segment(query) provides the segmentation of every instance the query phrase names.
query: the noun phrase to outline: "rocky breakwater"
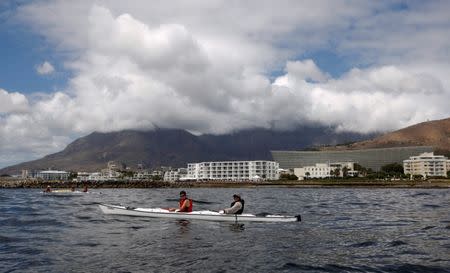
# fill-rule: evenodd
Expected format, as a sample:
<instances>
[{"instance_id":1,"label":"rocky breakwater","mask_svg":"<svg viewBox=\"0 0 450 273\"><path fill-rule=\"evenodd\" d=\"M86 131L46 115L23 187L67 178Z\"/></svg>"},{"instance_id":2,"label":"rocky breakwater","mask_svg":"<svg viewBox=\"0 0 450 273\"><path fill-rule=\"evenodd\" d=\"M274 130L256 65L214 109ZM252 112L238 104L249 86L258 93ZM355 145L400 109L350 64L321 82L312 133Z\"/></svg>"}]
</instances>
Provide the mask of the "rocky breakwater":
<instances>
[{"instance_id":1,"label":"rocky breakwater","mask_svg":"<svg viewBox=\"0 0 450 273\"><path fill-rule=\"evenodd\" d=\"M42 182L36 179L24 178L19 178L3 177L1 178L0 179L0 188L29 188L40 187Z\"/></svg>"},{"instance_id":2,"label":"rocky breakwater","mask_svg":"<svg viewBox=\"0 0 450 273\"><path fill-rule=\"evenodd\" d=\"M87 182L67 181L44 181L40 179L22 178L9 178L0 178L0 188L46 188L48 185L52 188L83 188L85 185L89 188L176 188L181 186L180 183L159 181L143 180L145 181L129 181L125 180L121 181L91 181ZM183 183L183 187L193 187L192 183Z\"/></svg>"}]
</instances>

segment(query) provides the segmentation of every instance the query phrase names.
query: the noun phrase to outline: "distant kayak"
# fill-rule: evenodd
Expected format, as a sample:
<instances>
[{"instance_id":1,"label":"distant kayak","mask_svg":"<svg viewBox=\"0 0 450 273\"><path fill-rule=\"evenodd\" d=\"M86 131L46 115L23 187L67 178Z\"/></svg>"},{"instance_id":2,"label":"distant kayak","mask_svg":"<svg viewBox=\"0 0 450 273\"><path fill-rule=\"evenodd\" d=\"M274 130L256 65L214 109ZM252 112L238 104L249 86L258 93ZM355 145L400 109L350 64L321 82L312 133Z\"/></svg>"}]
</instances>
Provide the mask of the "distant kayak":
<instances>
[{"instance_id":1,"label":"distant kayak","mask_svg":"<svg viewBox=\"0 0 450 273\"><path fill-rule=\"evenodd\" d=\"M100 204L99 206L103 213L111 215L121 215L141 217L164 218L191 220L205 220L212 221L235 222L294 222L301 221L300 215L295 216L273 215L267 215L261 216L250 214L242 214L238 215L232 214L224 214L217 212L208 210L188 212L171 212L165 209L157 208L136 208L113 205L105 204Z\"/></svg>"},{"instance_id":2,"label":"distant kayak","mask_svg":"<svg viewBox=\"0 0 450 273\"><path fill-rule=\"evenodd\" d=\"M78 191L74 191L65 189L60 189L62 190L53 190L49 192L43 192L44 195L67 196L80 196L87 193L87 192Z\"/></svg>"}]
</instances>

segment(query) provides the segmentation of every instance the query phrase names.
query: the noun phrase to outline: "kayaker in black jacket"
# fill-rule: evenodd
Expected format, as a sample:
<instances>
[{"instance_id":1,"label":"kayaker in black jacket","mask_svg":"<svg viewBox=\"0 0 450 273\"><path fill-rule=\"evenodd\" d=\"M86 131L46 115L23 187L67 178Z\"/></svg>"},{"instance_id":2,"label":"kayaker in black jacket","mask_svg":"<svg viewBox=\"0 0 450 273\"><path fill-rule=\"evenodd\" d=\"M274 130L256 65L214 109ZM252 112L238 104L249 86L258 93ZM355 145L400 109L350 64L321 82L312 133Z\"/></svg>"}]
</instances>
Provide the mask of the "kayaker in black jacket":
<instances>
[{"instance_id":1,"label":"kayaker in black jacket","mask_svg":"<svg viewBox=\"0 0 450 273\"><path fill-rule=\"evenodd\" d=\"M244 204L245 202L238 193L233 195L234 201L231 203L230 208L223 209L223 213L228 214L242 214L244 210Z\"/></svg>"}]
</instances>

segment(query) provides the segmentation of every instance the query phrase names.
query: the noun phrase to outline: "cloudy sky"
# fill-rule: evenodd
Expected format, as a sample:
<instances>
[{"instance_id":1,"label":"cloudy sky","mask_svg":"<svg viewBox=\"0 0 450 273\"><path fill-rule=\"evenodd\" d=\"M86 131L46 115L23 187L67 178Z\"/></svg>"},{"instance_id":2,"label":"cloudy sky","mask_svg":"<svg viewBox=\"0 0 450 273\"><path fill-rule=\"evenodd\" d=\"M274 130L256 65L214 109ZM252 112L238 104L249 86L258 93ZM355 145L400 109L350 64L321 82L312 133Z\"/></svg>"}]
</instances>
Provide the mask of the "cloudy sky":
<instances>
[{"instance_id":1,"label":"cloudy sky","mask_svg":"<svg viewBox=\"0 0 450 273\"><path fill-rule=\"evenodd\" d=\"M450 117L450 1L320 1L263 1L214 0L170 1L113 1L1 0L0 8L0 168L62 150L70 141L95 131L105 132L124 129L181 128L198 134L209 133L219 134L252 127L287 129L303 124L334 126L337 130L367 133L393 130L424 121Z\"/></svg>"}]
</instances>

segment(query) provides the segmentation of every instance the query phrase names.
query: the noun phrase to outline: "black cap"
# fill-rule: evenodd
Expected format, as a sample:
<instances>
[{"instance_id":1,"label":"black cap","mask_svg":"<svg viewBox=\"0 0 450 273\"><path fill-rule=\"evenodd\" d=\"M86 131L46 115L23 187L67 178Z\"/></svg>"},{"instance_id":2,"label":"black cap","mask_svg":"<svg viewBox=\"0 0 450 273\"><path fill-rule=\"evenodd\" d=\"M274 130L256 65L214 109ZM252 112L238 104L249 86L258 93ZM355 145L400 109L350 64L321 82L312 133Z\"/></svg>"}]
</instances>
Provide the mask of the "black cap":
<instances>
[{"instance_id":1,"label":"black cap","mask_svg":"<svg viewBox=\"0 0 450 273\"><path fill-rule=\"evenodd\" d=\"M186 195L186 193L183 189L183 191L180 191L180 195Z\"/></svg>"},{"instance_id":2,"label":"black cap","mask_svg":"<svg viewBox=\"0 0 450 273\"><path fill-rule=\"evenodd\" d=\"M236 197L240 199L241 199L241 198L240 194L235 194L234 193L233 198Z\"/></svg>"}]
</instances>

